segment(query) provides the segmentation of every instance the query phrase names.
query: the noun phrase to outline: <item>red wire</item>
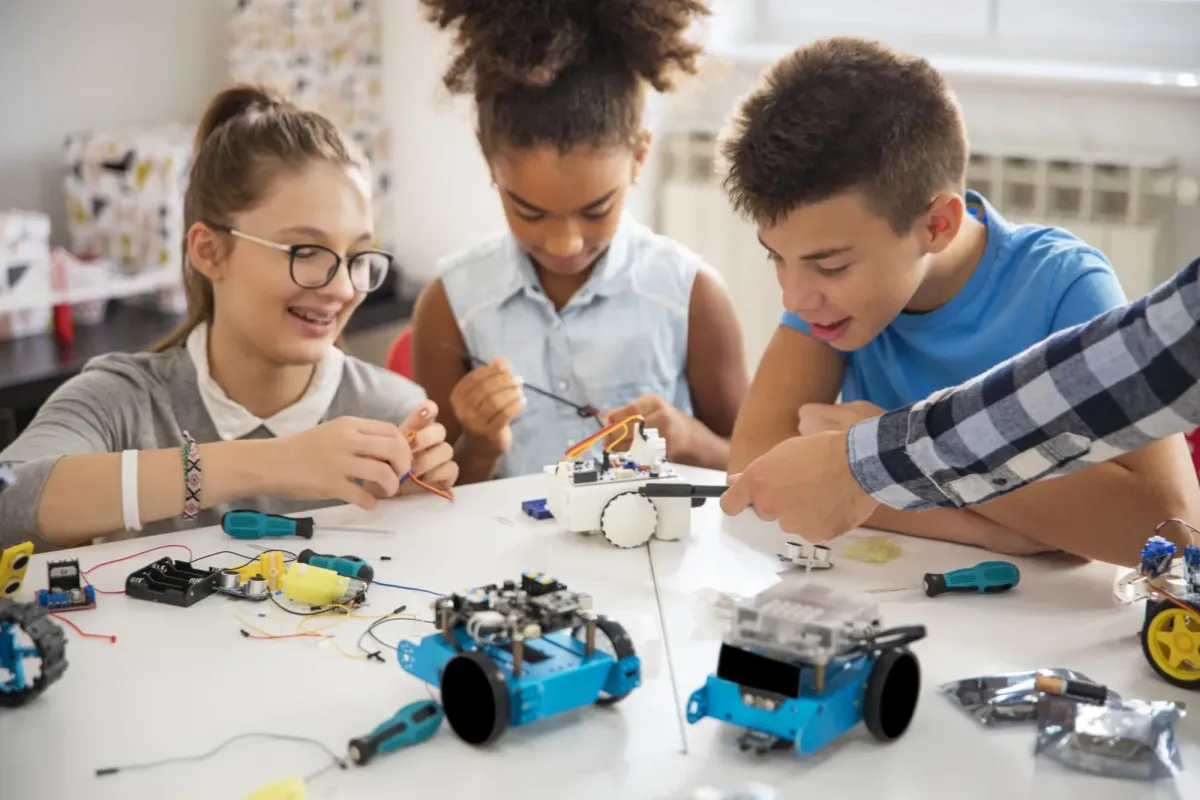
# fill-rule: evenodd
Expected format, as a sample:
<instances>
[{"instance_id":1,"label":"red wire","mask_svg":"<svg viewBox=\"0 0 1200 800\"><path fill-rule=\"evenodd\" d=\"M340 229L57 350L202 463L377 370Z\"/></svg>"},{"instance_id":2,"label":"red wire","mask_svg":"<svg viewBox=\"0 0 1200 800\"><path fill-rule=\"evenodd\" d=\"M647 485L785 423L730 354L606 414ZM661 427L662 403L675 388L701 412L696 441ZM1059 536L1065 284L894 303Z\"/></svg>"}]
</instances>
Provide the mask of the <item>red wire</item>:
<instances>
[{"instance_id":1,"label":"red wire","mask_svg":"<svg viewBox=\"0 0 1200 800\"><path fill-rule=\"evenodd\" d=\"M99 568L124 561L163 549L174 548L180 548L186 550L188 554L189 561L194 560L192 551L189 547L179 544L169 544L152 548L123 557L99 563L81 572L81 576L86 583L91 584L96 592L102 594L124 594L124 590L104 590L100 589L85 576Z\"/></svg>"},{"instance_id":2,"label":"red wire","mask_svg":"<svg viewBox=\"0 0 1200 800\"><path fill-rule=\"evenodd\" d=\"M83 631L80 627L70 620L56 613L47 613L48 616L70 627L83 638L92 638L107 639L111 643L115 643L118 638L114 635L96 634Z\"/></svg>"}]
</instances>

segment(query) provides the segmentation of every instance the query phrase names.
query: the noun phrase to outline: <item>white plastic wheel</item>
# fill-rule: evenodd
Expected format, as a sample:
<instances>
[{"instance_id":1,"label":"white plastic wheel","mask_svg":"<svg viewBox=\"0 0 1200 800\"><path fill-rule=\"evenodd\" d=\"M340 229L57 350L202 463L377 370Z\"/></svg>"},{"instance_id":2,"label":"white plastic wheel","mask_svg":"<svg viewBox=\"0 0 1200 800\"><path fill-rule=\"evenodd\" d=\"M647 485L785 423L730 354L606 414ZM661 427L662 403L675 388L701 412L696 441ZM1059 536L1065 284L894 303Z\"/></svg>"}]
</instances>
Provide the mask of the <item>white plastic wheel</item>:
<instances>
[{"instance_id":1,"label":"white plastic wheel","mask_svg":"<svg viewBox=\"0 0 1200 800\"><path fill-rule=\"evenodd\" d=\"M608 501L601 514L601 530L606 539L615 546L623 548L631 548L643 545L653 536L658 524L658 514L652 500L636 492L631 491L618 494Z\"/></svg>"}]
</instances>

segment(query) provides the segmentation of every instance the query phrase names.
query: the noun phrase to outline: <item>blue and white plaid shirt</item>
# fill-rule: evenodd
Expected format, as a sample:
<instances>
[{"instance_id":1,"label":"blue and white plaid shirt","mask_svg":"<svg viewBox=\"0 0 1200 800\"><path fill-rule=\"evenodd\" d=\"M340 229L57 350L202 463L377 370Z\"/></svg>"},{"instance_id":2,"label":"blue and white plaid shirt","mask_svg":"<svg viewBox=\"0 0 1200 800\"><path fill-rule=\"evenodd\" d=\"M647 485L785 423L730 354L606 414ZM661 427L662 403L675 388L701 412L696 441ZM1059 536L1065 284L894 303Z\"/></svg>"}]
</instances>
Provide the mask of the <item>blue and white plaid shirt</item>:
<instances>
[{"instance_id":1,"label":"blue and white plaid shirt","mask_svg":"<svg viewBox=\"0 0 1200 800\"><path fill-rule=\"evenodd\" d=\"M1085 324L1062 331L966 383L933 394L929 398L852 427L848 443L851 471L862 487L883 505L904 510L966 506L984 502L1038 480L1057 477L1142 448L1153 442L1200 426L1200 257L1146 297L1106 313Z\"/></svg>"}]
</instances>

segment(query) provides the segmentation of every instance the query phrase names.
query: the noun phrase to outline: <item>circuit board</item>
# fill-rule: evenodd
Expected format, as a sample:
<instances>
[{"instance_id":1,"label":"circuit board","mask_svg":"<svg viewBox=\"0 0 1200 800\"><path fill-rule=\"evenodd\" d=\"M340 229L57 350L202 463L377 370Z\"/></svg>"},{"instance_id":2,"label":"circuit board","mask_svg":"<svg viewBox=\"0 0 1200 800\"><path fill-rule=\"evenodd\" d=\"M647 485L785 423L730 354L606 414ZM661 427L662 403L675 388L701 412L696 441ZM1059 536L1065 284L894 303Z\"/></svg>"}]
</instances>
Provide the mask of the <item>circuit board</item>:
<instances>
[{"instance_id":1,"label":"circuit board","mask_svg":"<svg viewBox=\"0 0 1200 800\"><path fill-rule=\"evenodd\" d=\"M618 454L610 454L607 469L601 459L585 459L571 462L570 483L574 486L584 486L676 477L676 473L665 463L655 467L647 467L630 460L621 458Z\"/></svg>"},{"instance_id":2,"label":"circuit board","mask_svg":"<svg viewBox=\"0 0 1200 800\"><path fill-rule=\"evenodd\" d=\"M48 611L62 612L95 608L95 591L93 587L85 584L77 559L51 561L47 564L48 576L47 589L39 590L37 594L37 603Z\"/></svg>"},{"instance_id":3,"label":"circuit board","mask_svg":"<svg viewBox=\"0 0 1200 800\"><path fill-rule=\"evenodd\" d=\"M501 584L492 584L460 591L439 599L435 604L435 624L444 632L462 626L473 639L481 643L499 643L519 639L534 639L556 631L569 630L584 624L592 605L590 595L571 591L563 584L544 573L528 571L521 575L520 582L509 580Z\"/></svg>"}]
</instances>

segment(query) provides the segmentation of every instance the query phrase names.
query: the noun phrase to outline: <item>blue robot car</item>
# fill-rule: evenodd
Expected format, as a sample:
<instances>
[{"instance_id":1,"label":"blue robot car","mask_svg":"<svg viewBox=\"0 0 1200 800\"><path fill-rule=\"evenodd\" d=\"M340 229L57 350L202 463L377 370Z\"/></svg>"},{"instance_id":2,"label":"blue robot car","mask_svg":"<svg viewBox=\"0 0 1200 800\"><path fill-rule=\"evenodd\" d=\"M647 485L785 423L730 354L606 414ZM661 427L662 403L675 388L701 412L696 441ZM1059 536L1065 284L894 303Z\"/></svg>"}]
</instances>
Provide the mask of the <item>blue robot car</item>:
<instances>
[{"instance_id":1,"label":"blue robot car","mask_svg":"<svg viewBox=\"0 0 1200 800\"><path fill-rule=\"evenodd\" d=\"M689 699L686 718L693 724L706 717L746 729L738 739L741 750L764 754L773 749L788 748L806 756L825 748L861 722L878 740L889 741L902 737L915 713L920 689L919 660L906 646L926 636L924 625L882 629L875 604L868 598L838 593L826 586L807 584L784 595L773 589L736 605L730 629L722 644L716 671Z\"/></svg>"},{"instance_id":2,"label":"blue robot car","mask_svg":"<svg viewBox=\"0 0 1200 800\"><path fill-rule=\"evenodd\" d=\"M519 580L469 589L439 598L434 605L436 632L418 642L402 641L398 647L398 660L405 671L440 689L445 719L463 742L481 746L495 742L508 727L516 727L591 704L608 705L627 697L641 682L640 661L625 630L616 622L591 612L591 598L542 573L524 572Z\"/></svg>"}]
</instances>

